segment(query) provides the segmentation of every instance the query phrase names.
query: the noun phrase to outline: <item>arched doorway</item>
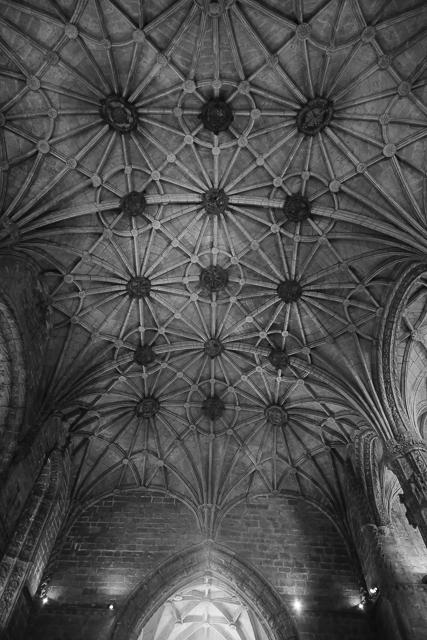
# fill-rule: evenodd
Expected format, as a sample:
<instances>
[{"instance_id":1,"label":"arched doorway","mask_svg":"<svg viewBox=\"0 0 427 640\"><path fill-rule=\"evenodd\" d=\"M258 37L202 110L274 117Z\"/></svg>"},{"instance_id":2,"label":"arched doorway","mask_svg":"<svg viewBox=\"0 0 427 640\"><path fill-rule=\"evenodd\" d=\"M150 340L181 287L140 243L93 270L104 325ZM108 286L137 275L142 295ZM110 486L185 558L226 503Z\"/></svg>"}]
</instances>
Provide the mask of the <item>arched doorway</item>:
<instances>
[{"instance_id":1,"label":"arched doorway","mask_svg":"<svg viewBox=\"0 0 427 640\"><path fill-rule=\"evenodd\" d=\"M162 640L169 631L169 626L178 622L177 628L172 635L173 640L178 640L179 634L186 629L183 637L193 640L218 640L225 637L235 640L297 640L298 636L294 622L283 602L268 582L252 567L227 549L208 540L172 557L146 578L131 594L112 627L108 640L157 640L160 626ZM241 619L238 626L233 621L233 615ZM176 613L167 612L167 608L172 609L172 602ZM183 600L187 605L175 605ZM217 610L222 607L222 612L214 615ZM227 634L222 633L227 626Z\"/></svg>"}]
</instances>

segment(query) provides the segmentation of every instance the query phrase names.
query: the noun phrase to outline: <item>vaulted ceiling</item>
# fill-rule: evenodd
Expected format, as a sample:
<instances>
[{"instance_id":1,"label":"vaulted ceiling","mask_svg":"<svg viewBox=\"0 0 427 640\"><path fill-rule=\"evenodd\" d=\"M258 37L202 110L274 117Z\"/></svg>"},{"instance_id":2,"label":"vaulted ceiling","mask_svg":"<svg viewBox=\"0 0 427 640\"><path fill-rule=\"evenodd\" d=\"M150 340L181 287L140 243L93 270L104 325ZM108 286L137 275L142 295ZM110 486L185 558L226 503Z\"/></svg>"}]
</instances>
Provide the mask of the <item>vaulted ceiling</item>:
<instances>
[{"instance_id":1,"label":"vaulted ceiling","mask_svg":"<svg viewBox=\"0 0 427 640\"><path fill-rule=\"evenodd\" d=\"M190 637L194 640L266 640L267 636L261 626L253 612L230 591L225 591L208 583L202 583L185 589L169 598L166 602L150 620L141 633L139 640L185 640Z\"/></svg>"},{"instance_id":2,"label":"vaulted ceiling","mask_svg":"<svg viewBox=\"0 0 427 640\"><path fill-rule=\"evenodd\" d=\"M355 0L125 0L0 0L0 71L2 78L0 127L2 220L0 249L38 264L52 312L48 378L40 383L44 401L41 420L60 410L69 419L73 449L73 498L77 507L107 492L139 488L171 491L195 510L208 531L213 531L222 513L247 494L285 491L301 494L339 516L344 510L341 486L346 447L356 428L368 424L386 436L389 430L378 398L375 380L376 341L386 298L397 269L426 253L427 5L423 1Z\"/></svg>"}]
</instances>

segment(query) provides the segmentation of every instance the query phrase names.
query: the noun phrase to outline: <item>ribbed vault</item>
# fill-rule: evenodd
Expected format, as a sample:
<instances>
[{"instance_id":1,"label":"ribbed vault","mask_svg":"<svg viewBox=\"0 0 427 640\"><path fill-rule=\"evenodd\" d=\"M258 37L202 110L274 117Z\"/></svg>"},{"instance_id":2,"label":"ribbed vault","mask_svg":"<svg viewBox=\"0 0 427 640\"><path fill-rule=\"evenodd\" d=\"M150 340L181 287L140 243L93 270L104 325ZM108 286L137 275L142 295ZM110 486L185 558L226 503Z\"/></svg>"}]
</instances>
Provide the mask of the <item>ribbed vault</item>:
<instances>
[{"instance_id":1,"label":"ribbed vault","mask_svg":"<svg viewBox=\"0 0 427 640\"><path fill-rule=\"evenodd\" d=\"M219 589L208 581L183 590L170 598L143 629L140 636L140 640L184 640L188 638L195 640L267 640L265 633L253 613L244 603L240 602L237 596L229 591Z\"/></svg>"},{"instance_id":2,"label":"ribbed vault","mask_svg":"<svg viewBox=\"0 0 427 640\"><path fill-rule=\"evenodd\" d=\"M403 3L363 0L294 2L273 0L160 0L156 2L112 0L1 1L0 62L3 85L0 122L2 218L0 249L36 260L49 285L52 314L50 378L43 382L44 405L41 420L60 410L71 423L74 457L74 500L79 504L110 491L145 487L172 492L199 511L202 525L212 530L218 512L248 494L281 491L300 493L337 516L343 513L341 482L345 449L355 429L367 423L381 435L390 435L374 382L376 339L390 282L399 267L422 258L426 250L425 198L427 5L411 0Z\"/></svg>"}]
</instances>

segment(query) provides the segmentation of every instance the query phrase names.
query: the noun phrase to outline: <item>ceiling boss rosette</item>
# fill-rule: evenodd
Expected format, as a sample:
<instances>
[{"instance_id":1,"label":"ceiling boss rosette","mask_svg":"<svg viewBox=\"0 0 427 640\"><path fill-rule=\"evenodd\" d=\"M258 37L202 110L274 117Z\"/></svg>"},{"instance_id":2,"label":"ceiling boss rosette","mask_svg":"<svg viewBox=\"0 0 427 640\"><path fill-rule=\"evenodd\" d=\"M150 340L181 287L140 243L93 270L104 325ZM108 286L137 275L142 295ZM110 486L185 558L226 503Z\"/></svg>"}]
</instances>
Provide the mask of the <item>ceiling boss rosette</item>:
<instances>
[{"instance_id":1,"label":"ceiling boss rosette","mask_svg":"<svg viewBox=\"0 0 427 640\"><path fill-rule=\"evenodd\" d=\"M52 5L2 3L0 52L3 86L0 109L2 204L0 249L35 261L47 281L54 323L51 333L53 364L46 390L45 417L61 407L72 424L75 472L74 498L84 500L103 492L141 486L168 490L195 505L223 506L247 493L288 491L309 496L339 514L343 509L339 488L343 451L369 404L364 390L370 386L376 338L387 283L396 264L425 252L424 167L426 124L425 68L413 65L411 52L418 38L401 39L396 24L426 21L426 13L361 0L309 6L244 0L214 2L161 0L140 11L131 3L64 0Z\"/></svg>"}]
</instances>

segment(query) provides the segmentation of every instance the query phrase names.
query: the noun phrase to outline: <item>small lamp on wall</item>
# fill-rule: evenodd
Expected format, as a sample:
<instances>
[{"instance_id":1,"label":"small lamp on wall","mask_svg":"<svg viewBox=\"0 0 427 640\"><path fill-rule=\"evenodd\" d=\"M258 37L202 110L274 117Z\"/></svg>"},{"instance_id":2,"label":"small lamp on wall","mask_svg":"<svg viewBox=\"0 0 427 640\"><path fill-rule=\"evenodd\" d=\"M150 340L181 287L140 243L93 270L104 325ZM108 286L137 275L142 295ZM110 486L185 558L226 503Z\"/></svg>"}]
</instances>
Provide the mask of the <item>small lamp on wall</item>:
<instances>
[{"instance_id":1,"label":"small lamp on wall","mask_svg":"<svg viewBox=\"0 0 427 640\"><path fill-rule=\"evenodd\" d=\"M302 604L300 600L299 599L295 599L293 606L296 612L299 613L301 612L302 608Z\"/></svg>"}]
</instances>

